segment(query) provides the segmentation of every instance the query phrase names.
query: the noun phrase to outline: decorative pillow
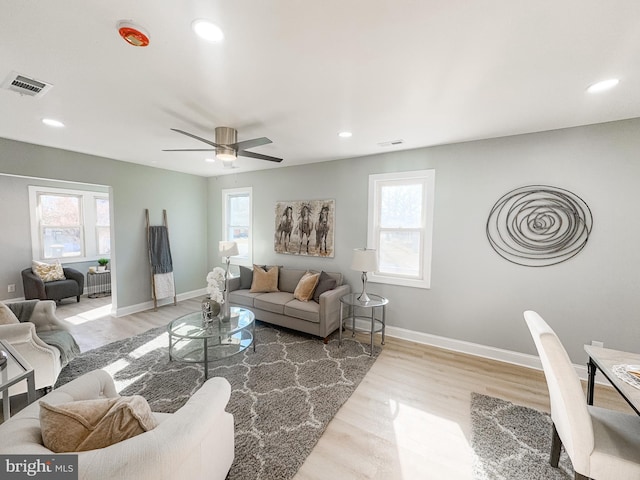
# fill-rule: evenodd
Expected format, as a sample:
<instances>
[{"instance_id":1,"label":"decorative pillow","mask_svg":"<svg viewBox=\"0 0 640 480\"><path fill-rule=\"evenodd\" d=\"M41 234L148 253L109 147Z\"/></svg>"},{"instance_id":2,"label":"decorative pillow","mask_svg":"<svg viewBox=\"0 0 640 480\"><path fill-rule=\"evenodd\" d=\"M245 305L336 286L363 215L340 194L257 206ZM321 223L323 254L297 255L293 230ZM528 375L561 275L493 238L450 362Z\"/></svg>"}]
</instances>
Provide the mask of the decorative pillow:
<instances>
[{"instance_id":1,"label":"decorative pillow","mask_svg":"<svg viewBox=\"0 0 640 480\"><path fill-rule=\"evenodd\" d=\"M253 271L247 267L239 266L240 278L240 289L250 289L251 287L253 276Z\"/></svg>"},{"instance_id":2,"label":"decorative pillow","mask_svg":"<svg viewBox=\"0 0 640 480\"><path fill-rule=\"evenodd\" d=\"M0 302L0 325L13 324L20 323L19 320L10 308L5 305L4 303Z\"/></svg>"},{"instance_id":3,"label":"decorative pillow","mask_svg":"<svg viewBox=\"0 0 640 480\"><path fill-rule=\"evenodd\" d=\"M295 289L294 294L294 298L301 301L308 302L313 296L314 291L318 283L320 275L319 273L306 272L302 277L298 283Z\"/></svg>"},{"instance_id":4,"label":"decorative pillow","mask_svg":"<svg viewBox=\"0 0 640 480\"><path fill-rule=\"evenodd\" d=\"M150 430L157 426L157 422L147 402L142 396L135 396L85 400L53 405L40 400L40 423L42 436L45 447L57 453L87 451L106 447Z\"/></svg>"},{"instance_id":5,"label":"decorative pillow","mask_svg":"<svg viewBox=\"0 0 640 480\"><path fill-rule=\"evenodd\" d=\"M313 300L319 303L320 299L320 295L325 292L336 288L337 284L337 280L326 273L323 270L320 274L319 280L314 292L313 296Z\"/></svg>"},{"instance_id":6,"label":"decorative pillow","mask_svg":"<svg viewBox=\"0 0 640 480\"><path fill-rule=\"evenodd\" d=\"M42 279L44 282L48 282L60 280L65 280L63 268L59 261L54 262L56 263L51 264L40 262L34 260L32 263L32 272Z\"/></svg>"},{"instance_id":7,"label":"decorative pillow","mask_svg":"<svg viewBox=\"0 0 640 480\"><path fill-rule=\"evenodd\" d=\"M279 270L277 266L270 266L266 272L261 266L255 265L253 267L253 277L250 292L253 293L259 293L278 292L278 272Z\"/></svg>"}]
</instances>

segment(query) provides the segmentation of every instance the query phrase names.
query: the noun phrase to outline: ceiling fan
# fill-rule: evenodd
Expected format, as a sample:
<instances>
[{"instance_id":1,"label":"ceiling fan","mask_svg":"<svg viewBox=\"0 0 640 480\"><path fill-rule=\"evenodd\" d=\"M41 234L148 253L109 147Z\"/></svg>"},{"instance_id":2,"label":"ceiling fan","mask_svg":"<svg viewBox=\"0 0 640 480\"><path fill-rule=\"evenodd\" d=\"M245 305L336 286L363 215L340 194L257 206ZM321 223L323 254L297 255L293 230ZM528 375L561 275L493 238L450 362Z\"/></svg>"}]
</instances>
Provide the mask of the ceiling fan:
<instances>
[{"instance_id":1,"label":"ceiling fan","mask_svg":"<svg viewBox=\"0 0 640 480\"><path fill-rule=\"evenodd\" d=\"M237 142L237 130L229 127L215 127L215 142L206 139L178 129L170 128L174 131L201 141L213 147L205 149L171 149L162 151L216 151L216 157L226 163L234 161L239 156L247 157L275 162L281 162L283 159L261 154L247 151L246 149L272 143L270 139L263 137Z\"/></svg>"}]
</instances>

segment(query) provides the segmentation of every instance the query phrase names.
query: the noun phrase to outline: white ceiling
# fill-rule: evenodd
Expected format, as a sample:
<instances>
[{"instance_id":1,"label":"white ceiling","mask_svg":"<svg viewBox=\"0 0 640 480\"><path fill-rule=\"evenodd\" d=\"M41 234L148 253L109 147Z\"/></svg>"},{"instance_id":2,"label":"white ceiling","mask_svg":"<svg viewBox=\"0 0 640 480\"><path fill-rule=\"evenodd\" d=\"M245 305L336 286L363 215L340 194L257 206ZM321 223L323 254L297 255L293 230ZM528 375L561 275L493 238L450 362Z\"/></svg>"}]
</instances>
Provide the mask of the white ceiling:
<instances>
[{"instance_id":1,"label":"white ceiling","mask_svg":"<svg viewBox=\"0 0 640 480\"><path fill-rule=\"evenodd\" d=\"M0 0L0 84L11 70L55 85L42 99L0 89L0 137L206 176L340 159L362 155L640 117L640 2L636 0L254 0L185 0L168 2L153 0ZM161 152L171 148L201 148L207 145L169 130L175 127L212 140L215 126L237 127L239 141L265 136L274 142L251 150L285 159L281 164L239 157L233 171L204 161L204 152ZM130 47L117 34L119 20L131 20L149 31L151 42L147 48ZM223 43L209 44L196 37L189 26L197 18L211 18L226 34ZM595 96L584 92L589 83L612 77L620 78L619 86ZM41 124L43 116L62 120L67 127L56 129ZM399 139L406 142L398 147L382 147L377 144ZM336 135L342 129L354 132L347 140Z\"/></svg>"}]
</instances>

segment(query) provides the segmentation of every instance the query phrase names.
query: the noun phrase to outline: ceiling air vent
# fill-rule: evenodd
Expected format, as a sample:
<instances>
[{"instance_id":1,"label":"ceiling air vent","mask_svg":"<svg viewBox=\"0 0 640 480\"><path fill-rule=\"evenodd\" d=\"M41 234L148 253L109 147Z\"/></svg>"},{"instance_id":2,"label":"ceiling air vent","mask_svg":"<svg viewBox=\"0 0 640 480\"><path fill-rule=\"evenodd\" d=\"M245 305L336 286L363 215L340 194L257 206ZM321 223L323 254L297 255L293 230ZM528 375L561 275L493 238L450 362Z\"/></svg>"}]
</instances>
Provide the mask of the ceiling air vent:
<instances>
[{"instance_id":1,"label":"ceiling air vent","mask_svg":"<svg viewBox=\"0 0 640 480\"><path fill-rule=\"evenodd\" d=\"M16 72L11 72L2 85L3 89L14 91L22 95L26 95L36 97L42 97L53 85L22 75Z\"/></svg>"},{"instance_id":2,"label":"ceiling air vent","mask_svg":"<svg viewBox=\"0 0 640 480\"><path fill-rule=\"evenodd\" d=\"M381 147L385 147L394 146L400 145L404 143L404 140L400 139L396 140L394 140L385 142L381 142L377 144Z\"/></svg>"}]
</instances>

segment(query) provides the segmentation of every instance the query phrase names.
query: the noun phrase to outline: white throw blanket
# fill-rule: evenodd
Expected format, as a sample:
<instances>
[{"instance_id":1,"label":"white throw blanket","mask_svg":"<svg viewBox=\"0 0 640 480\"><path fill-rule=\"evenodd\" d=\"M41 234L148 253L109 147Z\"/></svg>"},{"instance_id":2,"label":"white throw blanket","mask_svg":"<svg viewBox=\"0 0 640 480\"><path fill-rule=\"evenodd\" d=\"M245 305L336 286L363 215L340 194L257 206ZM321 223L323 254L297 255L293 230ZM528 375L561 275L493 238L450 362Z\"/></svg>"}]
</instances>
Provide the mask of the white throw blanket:
<instances>
[{"instance_id":1,"label":"white throw blanket","mask_svg":"<svg viewBox=\"0 0 640 480\"><path fill-rule=\"evenodd\" d=\"M175 296L175 289L173 272L167 272L169 273L154 274L155 298L158 299Z\"/></svg>"}]
</instances>

